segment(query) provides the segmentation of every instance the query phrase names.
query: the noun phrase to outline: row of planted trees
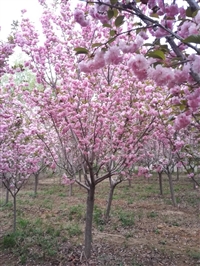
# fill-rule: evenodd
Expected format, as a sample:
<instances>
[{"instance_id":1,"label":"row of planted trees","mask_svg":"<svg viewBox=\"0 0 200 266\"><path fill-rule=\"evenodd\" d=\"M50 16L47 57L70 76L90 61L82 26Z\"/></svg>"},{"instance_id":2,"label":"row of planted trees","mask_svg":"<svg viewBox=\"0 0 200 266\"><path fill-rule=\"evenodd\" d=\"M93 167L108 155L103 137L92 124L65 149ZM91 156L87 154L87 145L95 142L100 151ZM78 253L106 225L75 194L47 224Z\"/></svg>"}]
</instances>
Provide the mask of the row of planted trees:
<instances>
[{"instance_id":1,"label":"row of planted trees","mask_svg":"<svg viewBox=\"0 0 200 266\"><path fill-rule=\"evenodd\" d=\"M197 77L193 74L196 68L191 69L193 80L189 77L190 74L187 67L188 80L183 78L184 69L165 69L161 64L167 65L167 55L170 49L162 50L161 44L157 42L157 50L150 51L146 60L145 36L148 26L141 28L138 35L130 30L122 35L124 28L120 28L126 18L126 26L129 30L133 22L129 11L136 6L127 6L128 14L122 16L119 12L126 11L126 4L123 8L114 1L98 1L94 10L103 24L99 23L88 23L82 10L75 10L75 19L69 3L64 0L60 3L54 2L52 9L40 1L44 7L44 11L41 21L43 31L41 39L38 33L25 14L20 26L10 39L13 45L18 46L26 54L26 58L22 66L9 69L6 63L2 65L6 71L8 79L1 79L1 118L2 116L0 147L1 158L0 163L1 172L0 176L2 182L14 198L14 207L16 211L16 194L31 175L35 175L36 183L40 172L44 167L59 168L64 174L67 184L77 183L87 190L87 208L86 212L84 253L88 259L91 253L92 233L92 221L96 186L108 178L110 182L110 192L106 215L108 220L114 188L122 181L133 178L132 170L135 166L139 166L139 174L148 174L153 170L159 174L161 184L163 171L168 175L173 204L177 205L173 190L172 171L176 165L182 166L192 179L194 184L199 185L195 170L199 165L199 90ZM34 85L25 80L16 85L15 76L24 71L32 72L36 79ZM140 12L146 12L143 5L136 7L141 8ZM83 28L78 27L75 21L81 22ZM135 38L135 42L130 44L130 36ZM159 27L169 33L165 25ZM16 215L13 228L16 229ZM85 61L88 54L90 55L89 61ZM195 15L191 23L196 23ZM169 38L169 43L172 44L173 40ZM83 173L81 179L79 173ZM175 63L178 59L174 57ZM195 56L193 66L196 62ZM135 56L130 58L130 54Z\"/></svg>"}]
</instances>

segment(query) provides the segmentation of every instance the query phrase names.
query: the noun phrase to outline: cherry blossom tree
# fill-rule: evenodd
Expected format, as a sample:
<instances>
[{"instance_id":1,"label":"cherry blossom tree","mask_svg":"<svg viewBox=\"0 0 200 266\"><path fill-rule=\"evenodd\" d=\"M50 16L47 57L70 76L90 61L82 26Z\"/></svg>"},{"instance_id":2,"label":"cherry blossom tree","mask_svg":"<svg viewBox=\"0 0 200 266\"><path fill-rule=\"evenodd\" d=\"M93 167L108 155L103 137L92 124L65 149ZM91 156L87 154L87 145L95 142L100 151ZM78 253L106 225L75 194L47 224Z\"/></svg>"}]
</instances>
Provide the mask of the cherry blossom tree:
<instances>
[{"instance_id":1,"label":"cherry blossom tree","mask_svg":"<svg viewBox=\"0 0 200 266\"><path fill-rule=\"evenodd\" d=\"M85 256L90 258L92 238L92 220L96 186L105 179L113 178L118 175L123 178L128 176L129 170L138 159L138 151L151 133L157 114L153 107L153 98L150 93L155 89L147 83L142 84L129 70L126 64L122 64L120 55L116 62L118 66L112 64L114 59L109 54L107 59L110 64L103 67L104 61L101 50L96 55L99 67L93 65L89 67L96 69L93 75L88 69L86 74L81 73L77 63L83 59L83 54L76 50L77 56L75 57L74 44L84 45L95 39L105 39L108 30L101 36L94 36L96 25L91 26L90 31L85 34L85 39L81 40L82 29L74 29L75 22L68 2L63 2L52 11L45 7L42 19L43 35L43 41L39 40L39 35L27 18L22 19L21 29L15 35L15 42L30 58L24 63L25 67L31 69L35 74L38 82L43 88L33 90L26 94L31 108L37 111L37 118L44 132L38 136L50 151L55 165L63 170L68 183L74 181L86 189L87 193L87 210L85 232ZM84 179L79 179L78 174L82 170ZM50 137L49 132L53 132L54 139Z\"/></svg>"},{"instance_id":2,"label":"cherry blossom tree","mask_svg":"<svg viewBox=\"0 0 200 266\"><path fill-rule=\"evenodd\" d=\"M103 0L101 1L85 1L87 5L78 5L74 13L75 20L80 24L83 29L83 37L90 29L91 23L101 24L101 27L96 30L95 34L100 35L108 29L107 38L103 40L100 37L98 42L92 39L86 46L80 46L75 49L78 53L83 53L88 56L80 63L80 70L84 72L91 72L98 68L108 64L113 64L117 65L123 61L127 63L128 68L132 71L139 80L154 80L158 86L166 85L176 94L176 98L179 102L180 109L175 122L176 126L181 128L186 126L195 120L199 123L198 115L200 104L199 92L200 86L199 65L200 59L199 45L200 43L200 30L199 26L200 18L200 8L196 0L178 1L162 1L158 0L138 1L129 1ZM180 85L186 86L186 90L181 89ZM99 57L100 52L102 57Z\"/></svg>"},{"instance_id":3,"label":"cherry blossom tree","mask_svg":"<svg viewBox=\"0 0 200 266\"><path fill-rule=\"evenodd\" d=\"M38 172L38 165L41 160L44 148L40 145L40 141L33 135L31 127L33 126L26 117L27 107L21 87L16 87L12 81L8 83L0 86L1 93L0 110L1 110L0 143L0 167L1 171L0 175L1 181L9 192L13 198L13 211L14 217L13 226L13 230L16 231L16 215L17 195L32 174Z\"/></svg>"},{"instance_id":4,"label":"cherry blossom tree","mask_svg":"<svg viewBox=\"0 0 200 266\"><path fill-rule=\"evenodd\" d=\"M174 132L187 127L193 120L198 128L199 90L198 62L199 56L199 49L192 43L198 43L198 35L195 31L194 26L198 26L199 12L195 12L196 8L191 8L186 14L188 19L185 20L184 9L175 5L171 8L166 5L162 5L163 1L149 1L147 6L141 1L89 1L96 5L76 9L73 15L69 1L61 1L59 5L56 0L48 7L44 0L38 1L45 7L41 21L43 32L42 39L38 32L23 11L23 17L20 27L14 34L14 42L28 57L24 63L24 67L35 73L37 84L36 88L24 94L29 105L35 112L38 122L37 128L32 130L42 142L52 156L53 162L52 166L61 168L64 173L64 182L75 182L87 190L87 211L85 229L85 244L84 253L87 258L91 256L92 233L92 221L96 186L106 179L115 180L121 180L127 177L134 164L143 159L141 149L153 135L170 149L166 151L167 155L167 161L163 162L166 170L178 160L174 156L174 147L169 140L167 133L172 137ZM162 108L165 99L171 95L178 104L179 112ZM192 33L196 36L183 36L181 31L186 32L181 26L190 21ZM164 118L171 114L174 125L161 123L161 111ZM78 174L82 170L84 179L80 180ZM151 35L155 39L152 43L147 42ZM192 49L192 55L187 54L188 48ZM167 43L161 42L164 37ZM168 10L165 17L164 9ZM77 21L82 27L78 26Z\"/></svg>"}]
</instances>

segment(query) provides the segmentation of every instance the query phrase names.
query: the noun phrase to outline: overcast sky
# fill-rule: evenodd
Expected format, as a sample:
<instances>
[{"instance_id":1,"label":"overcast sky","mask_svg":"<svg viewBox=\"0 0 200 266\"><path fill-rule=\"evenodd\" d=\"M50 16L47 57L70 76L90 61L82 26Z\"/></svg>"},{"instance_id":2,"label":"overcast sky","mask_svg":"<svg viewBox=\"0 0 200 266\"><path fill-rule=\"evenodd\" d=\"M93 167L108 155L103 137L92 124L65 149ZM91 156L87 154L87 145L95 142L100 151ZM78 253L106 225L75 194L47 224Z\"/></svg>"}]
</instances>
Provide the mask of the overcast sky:
<instances>
[{"instance_id":1,"label":"overcast sky","mask_svg":"<svg viewBox=\"0 0 200 266\"><path fill-rule=\"evenodd\" d=\"M6 40L6 39L9 34L11 29L11 25L14 19L15 20L20 20L21 16L21 10L26 8L28 16L30 20L35 22L39 21L39 19L41 15L42 9L38 2L38 0L0 0L0 24L1 28L0 35L0 40ZM71 0L71 1L75 6L78 0Z\"/></svg>"}]
</instances>

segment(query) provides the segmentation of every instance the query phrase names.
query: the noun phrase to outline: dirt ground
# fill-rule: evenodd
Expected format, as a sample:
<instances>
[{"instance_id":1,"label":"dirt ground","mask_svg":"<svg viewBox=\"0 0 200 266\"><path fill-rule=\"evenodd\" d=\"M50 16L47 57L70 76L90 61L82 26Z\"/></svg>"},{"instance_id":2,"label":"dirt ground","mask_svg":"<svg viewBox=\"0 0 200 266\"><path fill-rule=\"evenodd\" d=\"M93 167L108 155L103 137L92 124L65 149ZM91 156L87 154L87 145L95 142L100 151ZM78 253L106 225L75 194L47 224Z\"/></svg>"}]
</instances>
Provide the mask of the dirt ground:
<instances>
[{"instance_id":1,"label":"dirt ground","mask_svg":"<svg viewBox=\"0 0 200 266\"><path fill-rule=\"evenodd\" d=\"M41 180L37 197L33 198L32 191L33 184L29 183L23 190L19 192L18 201L18 218L21 217L25 220L33 223L34 219L41 219L43 227L51 225L54 228L59 228L60 235L56 237L57 243L53 247L57 250L55 254L42 256L33 256L33 252L40 254L42 247L35 241L26 251L26 259L22 262L23 249L15 246L11 248L3 248L3 238L12 231L12 206L9 208L1 207L0 212L0 266L7 266L25 265L29 266L40 265L48 266L52 265L67 266L83 265L134 266L200 266L200 190L192 190L192 185L185 179L178 181L174 181L178 207L173 207L171 203L167 183L164 184L166 188L164 192L164 196L160 196L156 179L148 182L141 179L136 179L129 188L127 183L122 183L117 187L114 195L110 219L107 223L104 223L102 218L106 205L109 186L107 181L97 187L95 204L93 234L93 248L90 260L85 260L83 252L84 222L85 220L84 212L85 208L86 194L85 190L75 185L73 196L69 197L67 187L60 186L58 180L54 178ZM71 233L65 238L67 232L65 228L77 224L82 232L78 235ZM19 245L23 246L31 241L29 236L25 236ZM1 190L1 197L4 197L5 191ZM75 210L73 206L79 206Z\"/></svg>"}]
</instances>

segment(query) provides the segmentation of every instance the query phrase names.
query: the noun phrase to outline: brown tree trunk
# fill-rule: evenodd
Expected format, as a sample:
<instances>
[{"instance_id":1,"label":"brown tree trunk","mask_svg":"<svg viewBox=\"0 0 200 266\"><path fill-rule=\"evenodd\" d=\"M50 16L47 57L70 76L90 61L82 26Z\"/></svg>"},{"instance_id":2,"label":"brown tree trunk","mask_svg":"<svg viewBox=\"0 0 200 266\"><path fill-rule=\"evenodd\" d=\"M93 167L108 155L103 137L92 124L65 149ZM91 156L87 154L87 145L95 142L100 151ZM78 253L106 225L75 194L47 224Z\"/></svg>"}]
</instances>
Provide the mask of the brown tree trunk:
<instances>
[{"instance_id":1,"label":"brown tree trunk","mask_svg":"<svg viewBox=\"0 0 200 266\"><path fill-rule=\"evenodd\" d=\"M82 173L80 169L79 174L79 180L81 183L82 177Z\"/></svg>"},{"instance_id":2,"label":"brown tree trunk","mask_svg":"<svg viewBox=\"0 0 200 266\"><path fill-rule=\"evenodd\" d=\"M105 221L108 221L110 214L111 207L114 191L114 190L116 186L116 184L114 184L110 183L110 187L108 201L106 210L105 217L104 216Z\"/></svg>"},{"instance_id":3,"label":"brown tree trunk","mask_svg":"<svg viewBox=\"0 0 200 266\"><path fill-rule=\"evenodd\" d=\"M70 184L69 187L69 196L70 198L73 194L73 184Z\"/></svg>"},{"instance_id":4,"label":"brown tree trunk","mask_svg":"<svg viewBox=\"0 0 200 266\"><path fill-rule=\"evenodd\" d=\"M179 181L179 176L180 178L179 174L180 172L179 171L179 167L177 167L177 171L176 175L177 173L176 178L177 176L176 180Z\"/></svg>"},{"instance_id":5,"label":"brown tree trunk","mask_svg":"<svg viewBox=\"0 0 200 266\"><path fill-rule=\"evenodd\" d=\"M159 178L159 183L160 195L163 195L163 183L162 180L163 182L162 177L162 172L158 172Z\"/></svg>"},{"instance_id":6,"label":"brown tree trunk","mask_svg":"<svg viewBox=\"0 0 200 266\"><path fill-rule=\"evenodd\" d=\"M95 185L90 185L90 189L88 190L87 203L86 215L85 232L85 246L84 250L85 256L87 259L90 258L91 254L92 240L92 226L93 216L95 193Z\"/></svg>"},{"instance_id":7,"label":"brown tree trunk","mask_svg":"<svg viewBox=\"0 0 200 266\"><path fill-rule=\"evenodd\" d=\"M5 203L6 205L9 201L9 191L6 187L6 199Z\"/></svg>"},{"instance_id":8,"label":"brown tree trunk","mask_svg":"<svg viewBox=\"0 0 200 266\"><path fill-rule=\"evenodd\" d=\"M34 193L35 198L37 194L38 185L39 177L39 173L37 173L33 176L35 176L35 180Z\"/></svg>"},{"instance_id":9,"label":"brown tree trunk","mask_svg":"<svg viewBox=\"0 0 200 266\"><path fill-rule=\"evenodd\" d=\"M17 194L13 195L13 232L16 232L16 214L17 216L16 211L16 195Z\"/></svg>"},{"instance_id":10,"label":"brown tree trunk","mask_svg":"<svg viewBox=\"0 0 200 266\"><path fill-rule=\"evenodd\" d=\"M176 198L175 197L173 185L172 176L169 170L168 173L168 177L170 189L171 196L172 202L175 207L177 206Z\"/></svg>"}]
</instances>

